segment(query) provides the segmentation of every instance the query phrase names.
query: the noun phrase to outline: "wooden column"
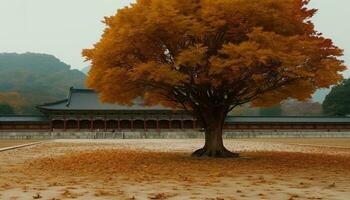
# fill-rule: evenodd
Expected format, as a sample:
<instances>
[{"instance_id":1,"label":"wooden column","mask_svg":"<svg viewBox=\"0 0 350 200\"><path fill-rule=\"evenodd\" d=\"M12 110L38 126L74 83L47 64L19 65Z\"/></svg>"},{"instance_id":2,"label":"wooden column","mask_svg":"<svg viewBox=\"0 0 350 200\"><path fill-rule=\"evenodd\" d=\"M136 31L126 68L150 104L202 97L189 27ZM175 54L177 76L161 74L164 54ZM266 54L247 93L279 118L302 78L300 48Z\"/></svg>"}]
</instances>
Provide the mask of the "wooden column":
<instances>
[{"instance_id":1,"label":"wooden column","mask_svg":"<svg viewBox=\"0 0 350 200\"><path fill-rule=\"evenodd\" d=\"M64 120L64 131L66 131L67 127L67 122L65 118Z\"/></svg>"},{"instance_id":2,"label":"wooden column","mask_svg":"<svg viewBox=\"0 0 350 200\"><path fill-rule=\"evenodd\" d=\"M144 131L147 131L147 121L148 120L144 119Z\"/></svg>"},{"instance_id":3,"label":"wooden column","mask_svg":"<svg viewBox=\"0 0 350 200\"><path fill-rule=\"evenodd\" d=\"M160 131L159 120L158 118L156 121L156 127L157 131Z\"/></svg>"},{"instance_id":4,"label":"wooden column","mask_svg":"<svg viewBox=\"0 0 350 200\"><path fill-rule=\"evenodd\" d=\"M117 119L117 129L120 130L121 130L120 121L120 119Z\"/></svg>"},{"instance_id":5,"label":"wooden column","mask_svg":"<svg viewBox=\"0 0 350 200\"><path fill-rule=\"evenodd\" d=\"M80 131L80 119L77 119L77 130Z\"/></svg>"},{"instance_id":6,"label":"wooden column","mask_svg":"<svg viewBox=\"0 0 350 200\"><path fill-rule=\"evenodd\" d=\"M51 118L50 120L50 124L49 122L50 130L51 131L53 131L53 122Z\"/></svg>"},{"instance_id":7,"label":"wooden column","mask_svg":"<svg viewBox=\"0 0 350 200\"><path fill-rule=\"evenodd\" d=\"M194 118L193 123L193 129L194 129L198 128L196 126L196 120Z\"/></svg>"},{"instance_id":8,"label":"wooden column","mask_svg":"<svg viewBox=\"0 0 350 200\"><path fill-rule=\"evenodd\" d=\"M181 119L181 129L184 129L184 121L185 120Z\"/></svg>"},{"instance_id":9,"label":"wooden column","mask_svg":"<svg viewBox=\"0 0 350 200\"><path fill-rule=\"evenodd\" d=\"M169 129L172 129L172 121L173 120L169 119Z\"/></svg>"},{"instance_id":10,"label":"wooden column","mask_svg":"<svg viewBox=\"0 0 350 200\"><path fill-rule=\"evenodd\" d=\"M132 119L131 118L130 123L131 127L130 128L132 131L134 128L134 123L133 125L134 120Z\"/></svg>"},{"instance_id":11,"label":"wooden column","mask_svg":"<svg viewBox=\"0 0 350 200\"><path fill-rule=\"evenodd\" d=\"M90 119L90 131L93 131L94 127L93 126L93 119Z\"/></svg>"},{"instance_id":12,"label":"wooden column","mask_svg":"<svg viewBox=\"0 0 350 200\"><path fill-rule=\"evenodd\" d=\"M107 129L107 121L105 117L104 122L104 130L106 133Z\"/></svg>"}]
</instances>

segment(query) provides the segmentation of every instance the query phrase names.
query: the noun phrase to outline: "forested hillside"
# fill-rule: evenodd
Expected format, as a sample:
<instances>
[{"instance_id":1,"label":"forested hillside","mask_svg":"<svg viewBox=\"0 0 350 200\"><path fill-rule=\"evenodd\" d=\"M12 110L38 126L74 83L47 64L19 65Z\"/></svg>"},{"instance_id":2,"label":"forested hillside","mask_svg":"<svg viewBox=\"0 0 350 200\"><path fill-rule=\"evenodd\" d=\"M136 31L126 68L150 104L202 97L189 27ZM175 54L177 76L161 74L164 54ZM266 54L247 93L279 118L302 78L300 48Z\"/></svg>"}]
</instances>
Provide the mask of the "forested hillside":
<instances>
[{"instance_id":1,"label":"forested hillside","mask_svg":"<svg viewBox=\"0 0 350 200\"><path fill-rule=\"evenodd\" d=\"M0 55L0 105L9 105L12 107L16 114L32 114L37 112L35 106L46 102L55 101L59 99L64 98L67 94L69 87L73 86L79 88L84 87L84 82L87 76L78 70L72 70L70 66L62 62L52 55L31 53L20 54L12 53L4 53Z\"/></svg>"},{"instance_id":2,"label":"forested hillside","mask_svg":"<svg viewBox=\"0 0 350 200\"><path fill-rule=\"evenodd\" d=\"M343 82L336 86L332 88L331 92L327 95L325 101L323 102L323 106L324 112L326 115L337 116L349 116L350 114L350 79L345 79Z\"/></svg>"}]
</instances>

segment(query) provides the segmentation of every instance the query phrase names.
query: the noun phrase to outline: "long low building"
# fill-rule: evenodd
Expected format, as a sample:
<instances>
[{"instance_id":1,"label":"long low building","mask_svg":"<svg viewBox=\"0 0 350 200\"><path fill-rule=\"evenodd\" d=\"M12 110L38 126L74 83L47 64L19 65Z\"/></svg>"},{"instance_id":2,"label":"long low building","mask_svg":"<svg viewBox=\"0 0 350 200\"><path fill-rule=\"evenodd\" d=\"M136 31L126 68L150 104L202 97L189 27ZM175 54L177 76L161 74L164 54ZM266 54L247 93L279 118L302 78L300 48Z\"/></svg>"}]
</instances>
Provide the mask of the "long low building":
<instances>
[{"instance_id":1,"label":"long low building","mask_svg":"<svg viewBox=\"0 0 350 200\"><path fill-rule=\"evenodd\" d=\"M15 115L3 115L1 116L0 117L0 131L49 131L50 129L48 117L43 115L36 116L20 115L19 116Z\"/></svg>"},{"instance_id":2,"label":"long low building","mask_svg":"<svg viewBox=\"0 0 350 200\"><path fill-rule=\"evenodd\" d=\"M69 117L62 119L55 118L51 119L47 116L24 116L0 116L0 131L55 131L59 132L64 131L75 131L79 132L96 131L102 132L105 131L109 132L122 131L160 131L183 130L199 130L202 128L196 124L196 120L186 119L179 119L171 118L158 120L149 118L145 119L135 118L124 119L120 118L114 119L109 118L103 119L99 118L83 119L82 118L76 119ZM228 131L294 131L323 131L327 132L350 131L350 118L330 117L254 117L244 117L230 116L226 118L224 129Z\"/></svg>"},{"instance_id":3,"label":"long low building","mask_svg":"<svg viewBox=\"0 0 350 200\"><path fill-rule=\"evenodd\" d=\"M160 106L143 106L141 100L137 99L132 106L102 103L99 101L98 96L93 90L85 89L77 89L71 88L67 98L56 102L41 105L37 107L43 114L39 116L0 116L0 131L34 131L57 132L67 131L74 132L88 132L86 131L101 132L134 131L160 131L183 130L200 130L201 127L197 120L183 110L176 111ZM226 118L224 129L230 131L325 131L329 132L338 131L350 131L350 118L346 117L246 117L230 116Z\"/></svg>"}]
</instances>

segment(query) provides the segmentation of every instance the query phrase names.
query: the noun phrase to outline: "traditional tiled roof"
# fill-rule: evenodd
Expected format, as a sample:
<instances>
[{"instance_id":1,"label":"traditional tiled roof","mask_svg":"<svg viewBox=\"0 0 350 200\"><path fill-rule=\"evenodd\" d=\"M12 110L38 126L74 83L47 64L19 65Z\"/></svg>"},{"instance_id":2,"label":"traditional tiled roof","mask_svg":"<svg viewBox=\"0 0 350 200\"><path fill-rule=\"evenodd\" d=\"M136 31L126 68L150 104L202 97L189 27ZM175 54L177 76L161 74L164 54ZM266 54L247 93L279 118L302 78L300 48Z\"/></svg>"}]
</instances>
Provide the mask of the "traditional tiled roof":
<instances>
[{"instance_id":1,"label":"traditional tiled roof","mask_svg":"<svg viewBox=\"0 0 350 200\"><path fill-rule=\"evenodd\" d=\"M37 107L41 110L54 110L73 111L77 110L100 111L114 111L125 110L129 111L138 110L159 110L170 111L171 109L160 106L144 106L142 101L136 100L132 106L129 106L117 104L102 103L99 99L98 95L95 91L88 89L79 89L71 88L68 95L67 99L61 100L56 102L44 104Z\"/></svg>"},{"instance_id":2,"label":"traditional tiled roof","mask_svg":"<svg viewBox=\"0 0 350 200\"><path fill-rule=\"evenodd\" d=\"M103 103L99 101L98 95L95 91L88 89L79 89L71 88L67 98L59 101L38 106L39 110L50 111L130 111L128 112L137 111L171 111L171 109L160 106L144 106L140 100L136 100L132 106L128 106L124 105ZM244 123L313 123L350 123L350 117L322 117L314 116L316 117L294 116L277 116L273 117L267 116L228 116L225 121L227 124ZM47 118L43 116L0 116L0 122L3 121L47 121Z\"/></svg>"},{"instance_id":3,"label":"traditional tiled roof","mask_svg":"<svg viewBox=\"0 0 350 200\"><path fill-rule=\"evenodd\" d=\"M0 123L3 122L7 122L5 123L12 122L21 123L21 122L25 123L26 122L48 122L48 118L46 116L40 115L0 115Z\"/></svg>"}]
</instances>

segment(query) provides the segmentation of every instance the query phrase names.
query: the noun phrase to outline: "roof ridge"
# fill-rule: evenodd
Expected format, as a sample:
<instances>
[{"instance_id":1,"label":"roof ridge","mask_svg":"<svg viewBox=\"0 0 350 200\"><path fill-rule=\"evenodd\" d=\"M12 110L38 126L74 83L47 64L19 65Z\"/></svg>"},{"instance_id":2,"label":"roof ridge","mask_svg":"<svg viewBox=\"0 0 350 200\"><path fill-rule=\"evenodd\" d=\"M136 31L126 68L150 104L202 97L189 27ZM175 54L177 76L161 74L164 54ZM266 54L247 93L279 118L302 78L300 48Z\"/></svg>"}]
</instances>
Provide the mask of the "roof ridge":
<instances>
[{"instance_id":1,"label":"roof ridge","mask_svg":"<svg viewBox=\"0 0 350 200\"><path fill-rule=\"evenodd\" d=\"M73 88L75 87L71 86L68 93L66 107L69 107L71 101L72 91L75 89Z\"/></svg>"},{"instance_id":2,"label":"roof ridge","mask_svg":"<svg viewBox=\"0 0 350 200\"><path fill-rule=\"evenodd\" d=\"M71 87L71 89L69 90L74 91L84 91L93 92L97 92L95 90L86 88L77 88Z\"/></svg>"},{"instance_id":3,"label":"roof ridge","mask_svg":"<svg viewBox=\"0 0 350 200\"><path fill-rule=\"evenodd\" d=\"M60 103L62 103L68 100L69 99L62 99L64 100L59 100L54 102L46 103L40 104L42 105L38 105L35 107L39 108L43 106L48 106Z\"/></svg>"},{"instance_id":4,"label":"roof ridge","mask_svg":"<svg viewBox=\"0 0 350 200\"><path fill-rule=\"evenodd\" d=\"M47 117L44 115L26 115L17 114L13 115L0 115L0 117Z\"/></svg>"}]
</instances>

